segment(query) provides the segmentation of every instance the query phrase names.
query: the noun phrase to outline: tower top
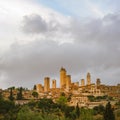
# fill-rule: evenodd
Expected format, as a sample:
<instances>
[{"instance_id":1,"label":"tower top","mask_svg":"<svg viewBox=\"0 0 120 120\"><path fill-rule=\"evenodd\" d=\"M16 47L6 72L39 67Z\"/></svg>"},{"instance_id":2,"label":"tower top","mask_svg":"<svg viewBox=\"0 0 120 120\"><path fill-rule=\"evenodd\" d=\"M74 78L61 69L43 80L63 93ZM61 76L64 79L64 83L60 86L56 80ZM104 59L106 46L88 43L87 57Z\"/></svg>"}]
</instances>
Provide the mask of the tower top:
<instances>
[{"instance_id":1,"label":"tower top","mask_svg":"<svg viewBox=\"0 0 120 120\"><path fill-rule=\"evenodd\" d=\"M88 71L87 76L90 76L90 73Z\"/></svg>"},{"instance_id":2,"label":"tower top","mask_svg":"<svg viewBox=\"0 0 120 120\"><path fill-rule=\"evenodd\" d=\"M65 68L61 67L60 71L66 71Z\"/></svg>"}]
</instances>

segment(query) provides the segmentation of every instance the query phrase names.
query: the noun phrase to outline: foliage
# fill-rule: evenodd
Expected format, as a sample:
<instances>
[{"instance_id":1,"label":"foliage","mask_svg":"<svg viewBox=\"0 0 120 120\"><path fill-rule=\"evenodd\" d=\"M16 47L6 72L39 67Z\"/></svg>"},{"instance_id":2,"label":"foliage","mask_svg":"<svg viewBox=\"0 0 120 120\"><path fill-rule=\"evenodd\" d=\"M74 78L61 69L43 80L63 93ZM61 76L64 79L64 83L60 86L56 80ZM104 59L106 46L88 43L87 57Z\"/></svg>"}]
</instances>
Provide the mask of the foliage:
<instances>
[{"instance_id":1,"label":"foliage","mask_svg":"<svg viewBox=\"0 0 120 120\"><path fill-rule=\"evenodd\" d=\"M95 101L95 97L92 95L88 96L87 96L90 102L94 102Z\"/></svg>"},{"instance_id":2,"label":"foliage","mask_svg":"<svg viewBox=\"0 0 120 120\"><path fill-rule=\"evenodd\" d=\"M117 101L115 105L119 108L120 108L120 99L118 102Z\"/></svg>"},{"instance_id":3,"label":"foliage","mask_svg":"<svg viewBox=\"0 0 120 120\"><path fill-rule=\"evenodd\" d=\"M36 85L34 85L33 90L36 90Z\"/></svg>"},{"instance_id":4,"label":"foliage","mask_svg":"<svg viewBox=\"0 0 120 120\"><path fill-rule=\"evenodd\" d=\"M78 119L80 116L80 109L78 103L77 104L75 112Z\"/></svg>"},{"instance_id":5,"label":"foliage","mask_svg":"<svg viewBox=\"0 0 120 120\"><path fill-rule=\"evenodd\" d=\"M10 94L9 98L8 96L9 100L13 101L14 99L12 89L14 88L10 88Z\"/></svg>"},{"instance_id":6,"label":"foliage","mask_svg":"<svg viewBox=\"0 0 120 120\"><path fill-rule=\"evenodd\" d=\"M80 116L80 120L94 120L93 117L93 110L89 109L87 109L81 108L80 113L81 113Z\"/></svg>"},{"instance_id":7,"label":"foliage","mask_svg":"<svg viewBox=\"0 0 120 120\"><path fill-rule=\"evenodd\" d=\"M3 96L1 91L0 94L0 100L3 100Z\"/></svg>"},{"instance_id":8,"label":"foliage","mask_svg":"<svg viewBox=\"0 0 120 120\"><path fill-rule=\"evenodd\" d=\"M33 97L38 98L38 92L35 92L35 90L32 94Z\"/></svg>"},{"instance_id":9,"label":"foliage","mask_svg":"<svg viewBox=\"0 0 120 120\"><path fill-rule=\"evenodd\" d=\"M96 97L92 95L88 95L90 96L87 96L90 102L96 102L94 101L98 102L96 101L109 100L113 100L113 98L109 96L106 95L102 96L96 96Z\"/></svg>"},{"instance_id":10,"label":"foliage","mask_svg":"<svg viewBox=\"0 0 120 120\"><path fill-rule=\"evenodd\" d=\"M8 88L8 90L12 90L10 89L15 90L15 86Z\"/></svg>"},{"instance_id":11,"label":"foliage","mask_svg":"<svg viewBox=\"0 0 120 120\"><path fill-rule=\"evenodd\" d=\"M72 101L71 100L72 94L70 94L67 99L68 102Z\"/></svg>"},{"instance_id":12,"label":"foliage","mask_svg":"<svg viewBox=\"0 0 120 120\"><path fill-rule=\"evenodd\" d=\"M22 100L23 99L23 95L22 94L23 88L21 87L20 86L19 91L17 94L17 100Z\"/></svg>"},{"instance_id":13,"label":"foliage","mask_svg":"<svg viewBox=\"0 0 120 120\"><path fill-rule=\"evenodd\" d=\"M63 92L61 92L60 96L65 96L65 93Z\"/></svg>"},{"instance_id":14,"label":"foliage","mask_svg":"<svg viewBox=\"0 0 120 120\"><path fill-rule=\"evenodd\" d=\"M104 120L115 120L115 116L111 107L111 105L109 101L106 105L104 115Z\"/></svg>"},{"instance_id":15,"label":"foliage","mask_svg":"<svg viewBox=\"0 0 120 120\"><path fill-rule=\"evenodd\" d=\"M0 100L0 114L6 114L7 113L15 107L15 106L14 102L13 102L6 100Z\"/></svg>"},{"instance_id":16,"label":"foliage","mask_svg":"<svg viewBox=\"0 0 120 120\"><path fill-rule=\"evenodd\" d=\"M98 105L100 106L96 106L93 108L94 114L94 115L101 114L102 116L105 110L105 107L102 105Z\"/></svg>"},{"instance_id":17,"label":"foliage","mask_svg":"<svg viewBox=\"0 0 120 120\"><path fill-rule=\"evenodd\" d=\"M32 109L36 107L37 106L37 102L33 101L35 100L30 100L32 101L29 101L27 105Z\"/></svg>"},{"instance_id":18,"label":"foliage","mask_svg":"<svg viewBox=\"0 0 120 120\"><path fill-rule=\"evenodd\" d=\"M31 109L27 106L23 106L18 113L17 118L16 120L42 120L42 116L37 113L34 112L30 110Z\"/></svg>"},{"instance_id":19,"label":"foliage","mask_svg":"<svg viewBox=\"0 0 120 120\"><path fill-rule=\"evenodd\" d=\"M110 103L107 104L105 108L101 105L93 108L94 109L83 108L79 108L79 107L78 103L76 107L72 106L68 106L66 103L66 100L64 100L65 98L68 99L64 96L60 96L59 101L56 103L54 103L52 99L43 98L38 101L32 100L28 103L23 105L15 105L13 101L0 100L0 120L103 120L103 114L104 114L104 118L109 118L104 120L115 120L114 117L113 111L111 107ZM120 113L118 110L116 113L117 118L119 118ZM108 117L109 116L111 117Z\"/></svg>"},{"instance_id":20,"label":"foliage","mask_svg":"<svg viewBox=\"0 0 120 120\"><path fill-rule=\"evenodd\" d=\"M64 113L65 117L69 119L75 119L76 117L75 111L75 107L69 106L65 106Z\"/></svg>"},{"instance_id":21,"label":"foliage","mask_svg":"<svg viewBox=\"0 0 120 120\"><path fill-rule=\"evenodd\" d=\"M60 96L58 100L56 102L60 105L64 106L67 102L67 98L64 96Z\"/></svg>"},{"instance_id":22,"label":"foliage","mask_svg":"<svg viewBox=\"0 0 120 120\"><path fill-rule=\"evenodd\" d=\"M49 113L54 111L54 109L59 107L57 104L52 101L52 99L42 98L44 99L40 99L38 103L38 108L39 108L44 112L45 112Z\"/></svg>"}]
</instances>

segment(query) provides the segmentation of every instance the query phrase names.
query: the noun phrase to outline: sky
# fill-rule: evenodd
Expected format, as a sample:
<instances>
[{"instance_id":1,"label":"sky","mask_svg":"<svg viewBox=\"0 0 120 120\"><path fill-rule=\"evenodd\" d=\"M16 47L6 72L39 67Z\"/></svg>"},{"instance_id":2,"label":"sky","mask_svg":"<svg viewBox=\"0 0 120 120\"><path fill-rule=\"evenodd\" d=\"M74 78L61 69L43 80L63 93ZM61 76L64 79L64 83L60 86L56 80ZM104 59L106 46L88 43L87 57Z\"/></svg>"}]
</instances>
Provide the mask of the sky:
<instances>
[{"instance_id":1,"label":"sky","mask_svg":"<svg viewBox=\"0 0 120 120\"><path fill-rule=\"evenodd\" d=\"M77 82L82 79L86 79L86 75L89 71L91 73L91 77L92 83L95 83L97 78L100 78L102 84L111 85L117 85L120 81L120 20L120 1L116 0L51 0L1 0L0 3L0 88L5 89L12 86L20 87L21 86L29 88L33 88L34 84L44 83L44 77L50 77L51 80L56 78L57 82L57 86L59 87L59 76L60 68L63 67L67 69L67 74L71 75L73 82Z\"/></svg>"}]
</instances>

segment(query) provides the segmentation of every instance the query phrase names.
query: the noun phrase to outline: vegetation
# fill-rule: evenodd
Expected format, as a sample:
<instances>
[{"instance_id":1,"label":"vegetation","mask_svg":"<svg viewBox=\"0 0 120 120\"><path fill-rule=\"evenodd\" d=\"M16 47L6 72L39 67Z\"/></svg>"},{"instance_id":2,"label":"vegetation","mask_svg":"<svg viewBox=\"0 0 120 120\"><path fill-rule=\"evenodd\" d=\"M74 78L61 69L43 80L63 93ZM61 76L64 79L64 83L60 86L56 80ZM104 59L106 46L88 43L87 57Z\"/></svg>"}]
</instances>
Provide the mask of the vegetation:
<instances>
[{"instance_id":1,"label":"vegetation","mask_svg":"<svg viewBox=\"0 0 120 120\"><path fill-rule=\"evenodd\" d=\"M13 101L14 99L12 90L14 89L12 88L10 88L10 93L9 100Z\"/></svg>"},{"instance_id":2,"label":"vegetation","mask_svg":"<svg viewBox=\"0 0 120 120\"><path fill-rule=\"evenodd\" d=\"M109 96L105 95L106 96L98 96L96 97L92 95L88 95L90 96L87 96L90 102L98 102L104 100L113 100L113 98Z\"/></svg>"},{"instance_id":3,"label":"vegetation","mask_svg":"<svg viewBox=\"0 0 120 120\"><path fill-rule=\"evenodd\" d=\"M36 101L34 100L29 101L27 104L21 105L16 105L13 100L9 99L10 100L5 100L2 98L2 94L0 94L0 120L115 120L115 118L114 113L115 111L116 118L116 120L119 120L120 116L120 110L114 111L113 110L109 101L106 106L107 107L105 107L101 105L97 106L92 109L84 108L79 108L79 107L78 103L75 107L73 106L68 106L67 104L67 100L66 96L62 93L58 100L55 102L54 103L52 99L44 98L41 99ZM19 96L22 96L19 98L23 98L21 92L22 94L22 89L20 90L19 88ZM12 91L10 88L10 96L13 96ZM118 104L119 106L119 102L115 104ZM35 92L34 94L36 94Z\"/></svg>"},{"instance_id":4,"label":"vegetation","mask_svg":"<svg viewBox=\"0 0 120 120\"><path fill-rule=\"evenodd\" d=\"M34 85L33 90L36 90L36 85Z\"/></svg>"},{"instance_id":5,"label":"vegetation","mask_svg":"<svg viewBox=\"0 0 120 120\"><path fill-rule=\"evenodd\" d=\"M113 112L113 108L112 110L110 102L108 102L105 109L104 116L104 120L115 120L115 116Z\"/></svg>"},{"instance_id":6,"label":"vegetation","mask_svg":"<svg viewBox=\"0 0 120 120\"><path fill-rule=\"evenodd\" d=\"M93 110L94 115L101 114L99 115L103 115L104 111L105 111L105 107L102 105L98 105L100 106L95 106L93 109Z\"/></svg>"},{"instance_id":7,"label":"vegetation","mask_svg":"<svg viewBox=\"0 0 120 120\"><path fill-rule=\"evenodd\" d=\"M22 100L23 99L23 95L22 94L23 88L21 86L18 90L20 91L17 93L17 100Z\"/></svg>"},{"instance_id":8,"label":"vegetation","mask_svg":"<svg viewBox=\"0 0 120 120\"><path fill-rule=\"evenodd\" d=\"M33 97L38 98L38 92L34 91L32 94Z\"/></svg>"}]
</instances>

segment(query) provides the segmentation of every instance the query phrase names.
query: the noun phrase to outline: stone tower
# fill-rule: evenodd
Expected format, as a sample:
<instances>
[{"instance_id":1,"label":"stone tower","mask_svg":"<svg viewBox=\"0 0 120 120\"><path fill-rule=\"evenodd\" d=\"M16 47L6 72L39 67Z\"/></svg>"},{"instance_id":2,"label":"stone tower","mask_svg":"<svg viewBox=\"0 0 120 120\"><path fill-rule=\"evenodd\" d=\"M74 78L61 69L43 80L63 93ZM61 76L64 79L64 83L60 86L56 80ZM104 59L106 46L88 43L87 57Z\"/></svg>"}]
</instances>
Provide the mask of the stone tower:
<instances>
[{"instance_id":1,"label":"stone tower","mask_svg":"<svg viewBox=\"0 0 120 120\"><path fill-rule=\"evenodd\" d=\"M60 70L60 88L64 88L66 85L66 72L65 68L62 67Z\"/></svg>"},{"instance_id":2,"label":"stone tower","mask_svg":"<svg viewBox=\"0 0 120 120\"><path fill-rule=\"evenodd\" d=\"M71 77L72 76L68 75L66 77L66 89L69 89L71 85Z\"/></svg>"},{"instance_id":3,"label":"stone tower","mask_svg":"<svg viewBox=\"0 0 120 120\"><path fill-rule=\"evenodd\" d=\"M45 77L44 80L44 92L48 92L50 89L50 78L49 77Z\"/></svg>"},{"instance_id":4,"label":"stone tower","mask_svg":"<svg viewBox=\"0 0 120 120\"><path fill-rule=\"evenodd\" d=\"M87 73L87 85L90 85L91 83L91 77L90 73Z\"/></svg>"},{"instance_id":5,"label":"stone tower","mask_svg":"<svg viewBox=\"0 0 120 120\"><path fill-rule=\"evenodd\" d=\"M97 86L100 86L101 82L99 78L97 78L96 83Z\"/></svg>"},{"instance_id":6,"label":"stone tower","mask_svg":"<svg viewBox=\"0 0 120 120\"><path fill-rule=\"evenodd\" d=\"M52 88L55 89L56 87L56 80L52 80Z\"/></svg>"},{"instance_id":7,"label":"stone tower","mask_svg":"<svg viewBox=\"0 0 120 120\"><path fill-rule=\"evenodd\" d=\"M85 80L83 79L81 79L81 86L85 86Z\"/></svg>"},{"instance_id":8,"label":"stone tower","mask_svg":"<svg viewBox=\"0 0 120 120\"><path fill-rule=\"evenodd\" d=\"M36 90L38 93L43 92L43 86L40 84L36 84Z\"/></svg>"}]
</instances>

